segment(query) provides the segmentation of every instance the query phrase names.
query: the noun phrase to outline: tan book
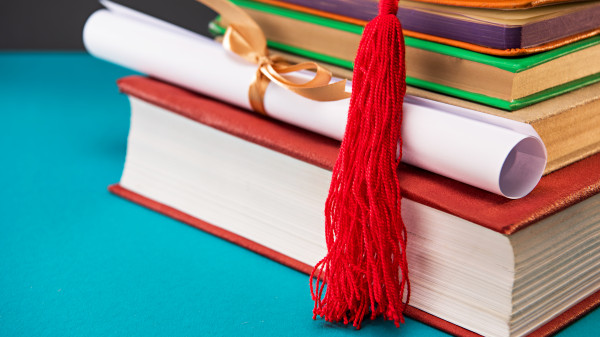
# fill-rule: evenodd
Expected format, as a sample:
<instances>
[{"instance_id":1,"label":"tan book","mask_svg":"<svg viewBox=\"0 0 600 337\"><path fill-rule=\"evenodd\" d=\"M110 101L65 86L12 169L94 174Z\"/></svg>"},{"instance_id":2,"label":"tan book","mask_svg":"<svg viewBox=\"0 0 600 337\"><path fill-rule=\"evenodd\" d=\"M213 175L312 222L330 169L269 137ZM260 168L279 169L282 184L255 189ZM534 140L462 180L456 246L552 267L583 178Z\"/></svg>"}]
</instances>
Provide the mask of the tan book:
<instances>
[{"instance_id":1,"label":"tan book","mask_svg":"<svg viewBox=\"0 0 600 337\"><path fill-rule=\"evenodd\" d=\"M591 85L519 110L510 112L417 88L411 86L407 92L412 95L422 97L495 115L527 123L533 126L545 144L548 154L548 161L544 174L550 173L574 162L587 157L600 151L600 99L600 83Z\"/></svg>"},{"instance_id":2,"label":"tan book","mask_svg":"<svg viewBox=\"0 0 600 337\"><path fill-rule=\"evenodd\" d=\"M532 125L538 133L545 144L548 154L548 162L544 173L547 174L600 151L600 88L600 82L582 88L512 112L476 103L411 86L407 86L407 94L458 106L526 123ZM352 79L352 71L344 68L331 65L327 65L328 69L333 72L336 77ZM309 60L296 55L273 51L273 53L282 55L292 62L301 62Z\"/></svg>"}]
</instances>

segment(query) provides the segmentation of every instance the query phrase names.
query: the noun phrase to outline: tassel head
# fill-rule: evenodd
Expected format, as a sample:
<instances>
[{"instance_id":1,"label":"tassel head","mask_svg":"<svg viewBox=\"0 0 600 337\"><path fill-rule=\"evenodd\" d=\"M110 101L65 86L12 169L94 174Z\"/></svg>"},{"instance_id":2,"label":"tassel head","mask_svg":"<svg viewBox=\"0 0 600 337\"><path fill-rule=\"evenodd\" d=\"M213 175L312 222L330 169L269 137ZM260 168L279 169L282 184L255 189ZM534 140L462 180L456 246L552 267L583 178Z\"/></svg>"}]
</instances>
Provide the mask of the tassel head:
<instances>
[{"instance_id":1,"label":"tassel head","mask_svg":"<svg viewBox=\"0 0 600 337\"><path fill-rule=\"evenodd\" d=\"M332 180L325 208L325 226L328 255L316 265L311 276L311 292L315 301L314 318L321 315L326 321L351 323L358 329L364 317L368 315L373 319L380 315L396 324L403 322L403 315L410 292L406 254L406 231L401 216L401 192L397 176L397 168L402 154L401 133L402 107L406 86L405 80L404 43L401 26L396 14L398 7L397 0L381 0L379 10L379 15L365 27L355 61L352 92L347 124L339 155L333 170Z\"/></svg>"}]
</instances>

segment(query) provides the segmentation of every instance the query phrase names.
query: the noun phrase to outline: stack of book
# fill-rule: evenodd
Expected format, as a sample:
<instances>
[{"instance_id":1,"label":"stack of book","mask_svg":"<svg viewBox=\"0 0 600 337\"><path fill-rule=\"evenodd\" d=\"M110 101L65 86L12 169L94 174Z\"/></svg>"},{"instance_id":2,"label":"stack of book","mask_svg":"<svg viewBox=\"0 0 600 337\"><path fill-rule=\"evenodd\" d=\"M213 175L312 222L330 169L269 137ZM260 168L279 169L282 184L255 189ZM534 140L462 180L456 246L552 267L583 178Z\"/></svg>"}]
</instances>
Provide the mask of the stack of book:
<instances>
[{"instance_id":1,"label":"stack of book","mask_svg":"<svg viewBox=\"0 0 600 337\"><path fill-rule=\"evenodd\" d=\"M399 12L406 31L409 94L532 125L543 141L549 154L546 173L532 193L515 201L402 163L398 174L404 197L402 215L408 230L408 251L412 291L408 315L456 335L514 336L552 334L600 303L600 153L600 59L599 14L600 2L580 2L507 12L405 1ZM164 49L197 40L192 32L166 22L104 2L120 19L140 22L130 33L101 13L89 19L83 36L90 53L163 79L180 78L177 86L159 79L136 76L119 80L119 89L130 97L132 116L126 161L121 181L109 189L114 193L308 273L326 253L323 211L339 141L262 116L189 90L224 86L213 78L186 80L195 69L173 66L168 74L155 70L158 64L187 62L200 54L191 45L167 58ZM377 4L371 1L260 1L232 0L250 13L263 29L271 47L282 51L291 59L315 59L334 64L338 75L351 78L352 61L363 23L375 15ZM214 34L222 34L229 22L223 17L210 24ZM155 47L144 43L144 30L159 42ZM229 76L225 70L215 64L214 76ZM220 99L231 101L225 87ZM162 13L136 9L158 16Z\"/></svg>"},{"instance_id":2,"label":"stack of book","mask_svg":"<svg viewBox=\"0 0 600 337\"><path fill-rule=\"evenodd\" d=\"M577 2L517 10L503 10L483 8L471 8L412 1L400 1L399 15L405 32L407 74L408 94L432 99L533 124L548 149L548 162L546 174L600 150L600 133L595 130L600 124L597 118L599 89L594 84L600 82L600 1ZM340 77L351 78L353 62L364 24L377 13L377 2L360 0L346 1L261 0L257 1L233 0L255 19L263 29L271 47L284 53L293 60L313 59L333 65L329 67ZM229 23L224 20L216 20L211 23L211 30L216 35L222 34ZM573 91L579 92L578 102L565 102L569 96L563 94ZM500 6L508 1L489 2ZM595 90L576 90L588 86ZM481 6L490 7L488 2L481 2ZM538 104L547 101L552 104Z\"/></svg>"}]
</instances>

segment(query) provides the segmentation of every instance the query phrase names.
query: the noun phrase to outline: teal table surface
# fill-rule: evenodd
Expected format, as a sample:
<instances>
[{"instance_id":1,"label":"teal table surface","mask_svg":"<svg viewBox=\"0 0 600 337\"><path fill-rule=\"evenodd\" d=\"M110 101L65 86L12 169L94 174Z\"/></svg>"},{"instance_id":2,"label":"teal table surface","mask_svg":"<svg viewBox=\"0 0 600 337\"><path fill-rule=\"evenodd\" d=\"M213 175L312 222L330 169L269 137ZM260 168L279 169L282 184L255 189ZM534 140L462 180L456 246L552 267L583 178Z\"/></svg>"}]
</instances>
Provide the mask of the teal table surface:
<instances>
[{"instance_id":1,"label":"teal table surface","mask_svg":"<svg viewBox=\"0 0 600 337\"><path fill-rule=\"evenodd\" d=\"M313 302L310 297L307 276L244 249L114 196L107 191L107 186L119 180L124 161L129 120L129 106L126 97L118 92L115 81L134 72L93 58L84 53L22 53L0 52L0 110L3 121L0 142L2 159L0 189L0 336L253 336L322 336L447 336L441 332L409 318L398 330L389 322L378 320L366 322L360 331L312 319ZM563 331L560 336L599 335L600 310L596 310Z\"/></svg>"}]
</instances>

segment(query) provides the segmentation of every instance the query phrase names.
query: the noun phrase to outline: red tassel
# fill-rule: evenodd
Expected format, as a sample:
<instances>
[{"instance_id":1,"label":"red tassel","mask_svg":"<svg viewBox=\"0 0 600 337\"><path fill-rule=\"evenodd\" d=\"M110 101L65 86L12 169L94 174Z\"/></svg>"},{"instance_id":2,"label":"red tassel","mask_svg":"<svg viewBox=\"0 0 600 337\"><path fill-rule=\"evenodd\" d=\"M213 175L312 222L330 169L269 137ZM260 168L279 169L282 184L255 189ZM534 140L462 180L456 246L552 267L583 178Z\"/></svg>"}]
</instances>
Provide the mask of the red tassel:
<instances>
[{"instance_id":1,"label":"red tassel","mask_svg":"<svg viewBox=\"0 0 600 337\"><path fill-rule=\"evenodd\" d=\"M365 27L355 61L352 94L347 124L339 156L334 167L332 180L325 210L328 255L316 265L311 276L311 290L315 302L314 317L321 316L328 321L350 323L359 328L365 315L370 314L371 320L380 315L398 325L403 321L403 314L410 292L406 255L406 230L400 215L401 192L397 176L397 169L401 156L401 124L403 99L406 89L405 77L404 42L400 23L395 14L398 8L397 0L381 0L379 15ZM400 154L397 158L398 143ZM312 282L316 278L316 287ZM319 281L323 276L324 282Z\"/></svg>"}]
</instances>

